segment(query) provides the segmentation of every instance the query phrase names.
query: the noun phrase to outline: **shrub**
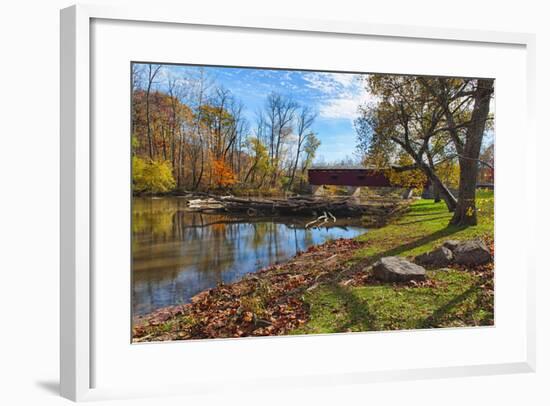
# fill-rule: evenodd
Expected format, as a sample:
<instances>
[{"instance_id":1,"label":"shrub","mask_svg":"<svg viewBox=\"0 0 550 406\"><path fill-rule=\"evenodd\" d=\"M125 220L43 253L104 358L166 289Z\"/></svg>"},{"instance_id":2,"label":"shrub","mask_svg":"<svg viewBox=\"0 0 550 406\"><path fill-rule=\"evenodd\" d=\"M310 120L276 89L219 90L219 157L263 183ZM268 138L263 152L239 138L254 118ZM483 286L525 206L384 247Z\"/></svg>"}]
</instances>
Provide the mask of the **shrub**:
<instances>
[{"instance_id":1,"label":"shrub","mask_svg":"<svg viewBox=\"0 0 550 406\"><path fill-rule=\"evenodd\" d=\"M132 160L133 190L139 193L163 193L168 192L174 189L176 184L172 174L172 168L170 162L159 160L146 160L142 158L134 156Z\"/></svg>"}]
</instances>

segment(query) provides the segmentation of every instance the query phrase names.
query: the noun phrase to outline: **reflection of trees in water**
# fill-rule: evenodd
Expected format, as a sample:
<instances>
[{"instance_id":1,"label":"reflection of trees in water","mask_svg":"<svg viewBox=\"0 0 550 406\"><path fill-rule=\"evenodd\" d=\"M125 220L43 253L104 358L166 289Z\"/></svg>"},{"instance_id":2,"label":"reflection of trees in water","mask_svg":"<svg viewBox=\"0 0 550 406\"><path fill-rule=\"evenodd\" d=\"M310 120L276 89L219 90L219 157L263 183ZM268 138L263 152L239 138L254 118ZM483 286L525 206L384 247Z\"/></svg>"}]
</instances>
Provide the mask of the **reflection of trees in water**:
<instances>
[{"instance_id":1,"label":"reflection of trees in water","mask_svg":"<svg viewBox=\"0 0 550 406\"><path fill-rule=\"evenodd\" d=\"M314 245L313 234L311 229L306 229L304 235L304 241L307 247L308 246Z\"/></svg>"},{"instance_id":2,"label":"reflection of trees in water","mask_svg":"<svg viewBox=\"0 0 550 406\"><path fill-rule=\"evenodd\" d=\"M264 244L265 242L266 235L268 231L268 223L252 223L251 225L254 231L249 241L249 245L252 250L257 250L260 246Z\"/></svg>"},{"instance_id":3,"label":"reflection of trees in water","mask_svg":"<svg viewBox=\"0 0 550 406\"><path fill-rule=\"evenodd\" d=\"M221 271L234 262L231 253L234 253L235 238L235 234L232 226L227 227L223 224L215 224L211 226L197 229L200 235L197 244L199 248L196 260L196 267L201 274L207 275L213 273L216 277L216 281L221 282Z\"/></svg>"},{"instance_id":4,"label":"reflection of trees in water","mask_svg":"<svg viewBox=\"0 0 550 406\"><path fill-rule=\"evenodd\" d=\"M172 216L178 211L178 202L175 200L168 201L165 199L156 199L134 198L132 212L132 231L134 236L147 237L159 239L165 238L170 236L174 224Z\"/></svg>"},{"instance_id":5,"label":"reflection of trees in water","mask_svg":"<svg viewBox=\"0 0 550 406\"><path fill-rule=\"evenodd\" d=\"M185 199L166 198L162 199L134 199L133 222L133 290L134 310L140 313L147 312L159 307L187 301L196 293L215 286L221 282L230 283L245 274L290 257L296 252L324 241L328 234L326 229L305 230L300 219L282 219L240 218L222 213L210 214L186 211ZM360 231L335 230L335 235L352 237Z\"/></svg>"}]
</instances>

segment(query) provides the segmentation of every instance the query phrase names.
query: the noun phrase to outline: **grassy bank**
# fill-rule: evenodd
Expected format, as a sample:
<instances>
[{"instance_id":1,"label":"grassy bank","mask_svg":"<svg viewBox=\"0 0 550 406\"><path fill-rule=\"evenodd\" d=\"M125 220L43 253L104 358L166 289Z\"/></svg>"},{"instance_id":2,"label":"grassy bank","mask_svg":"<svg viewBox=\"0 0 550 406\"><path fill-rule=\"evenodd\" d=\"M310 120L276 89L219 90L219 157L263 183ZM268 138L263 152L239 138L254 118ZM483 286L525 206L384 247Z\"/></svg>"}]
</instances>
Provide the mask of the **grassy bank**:
<instances>
[{"instance_id":1,"label":"grassy bank","mask_svg":"<svg viewBox=\"0 0 550 406\"><path fill-rule=\"evenodd\" d=\"M309 305L310 315L308 323L291 332L295 334L328 333L335 332L404 329L463 326L493 325L493 290L492 269L485 269L481 272L470 272L457 268L450 268L446 271L428 271L428 286L412 286L389 284L366 284L359 286L344 286L338 283L328 284L304 295L303 299ZM493 191L480 191L478 195L479 223L476 227L461 228L447 225L452 215L448 212L443 202L435 203L430 200L420 200L413 203L408 213L390 225L370 231L357 239L366 243L365 247L357 250L352 262L359 266L367 266L382 257L389 256L413 257L441 245L445 240L452 239L460 240L478 238L486 239L490 244L493 239L494 213Z\"/></svg>"},{"instance_id":2,"label":"grassy bank","mask_svg":"<svg viewBox=\"0 0 550 406\"><path fill-rule=\"evenodd\" d=\"M318 333L465 326L493 325L493 275L492 264L473 270L454 267L444 270L430 270L426 282L401 284L379 283L372 276L370 267L378 258L389 256L413 257L437 246L449 239L463 240L482 237L492 248L493 234L493 193L486 191L478 195L479 223L476 227L463 228L447 226L451 216L444 204L426 200L414 201L406 214L385 227L370 230L354 240L338 240L312 247L283 264L271 266L230 285L222 285L195 296L190 304L164 309L135 321L133 341L143 341Z\"/></svg>"}]
</instances>

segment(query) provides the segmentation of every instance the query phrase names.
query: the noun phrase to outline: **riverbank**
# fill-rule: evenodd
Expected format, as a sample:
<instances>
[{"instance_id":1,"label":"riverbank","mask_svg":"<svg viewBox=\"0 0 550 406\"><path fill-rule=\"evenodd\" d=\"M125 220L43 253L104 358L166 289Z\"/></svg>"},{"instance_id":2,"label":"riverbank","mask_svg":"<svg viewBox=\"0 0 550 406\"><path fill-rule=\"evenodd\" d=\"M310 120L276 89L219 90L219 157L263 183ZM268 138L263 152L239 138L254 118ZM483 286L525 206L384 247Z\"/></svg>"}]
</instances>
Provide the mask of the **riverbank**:
<instances>
[{"instance_id":1,"label":"riverbank","mask_svg":"<svg viewBox=\"0 0 550 406\"><path fill-rule=\"evenodd\" d=\"M382 228L374 229L355 239L340 239L310 248L283 264L271 266L230 285L222 285L196 295L190 304L165 308L134 320L133 342L294 334L486 325L493 324L493 275L492 264L469 270L455 266L445 271L429 270L427 281L418 283L393 284L377 282L372 276L369 266L380 257L397 255L411 257L427 251L451 238L456 240L482 238L492 247L493 235L493 192L480 192L478 199L479 213L479 226L465 228L447 227L451 214L446 211L444 204L426 200L413 201L407 213Z\"/></svg>"}]
</instances>

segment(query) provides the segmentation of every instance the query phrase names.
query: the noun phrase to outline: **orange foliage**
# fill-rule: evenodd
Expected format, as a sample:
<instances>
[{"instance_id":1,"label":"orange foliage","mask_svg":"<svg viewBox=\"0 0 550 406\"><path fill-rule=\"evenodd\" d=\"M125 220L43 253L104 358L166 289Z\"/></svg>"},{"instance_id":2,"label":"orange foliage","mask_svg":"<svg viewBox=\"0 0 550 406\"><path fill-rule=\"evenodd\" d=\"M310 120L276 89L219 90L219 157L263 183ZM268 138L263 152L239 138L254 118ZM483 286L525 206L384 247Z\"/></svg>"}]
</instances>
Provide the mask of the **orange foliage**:
<instances>
[{"instance_id":1,"label":"orange foliage","mask_svg":"<svg viewBox=\"0 0 550 406\"><path fill-rule=\"evenodd\" d=\"M220 188L228 187L236 183L237 180L235 175L231 168L227 165L223 159L214 159L212 163L213 179L216 185Z\"/></svg>"}]
</instances>

